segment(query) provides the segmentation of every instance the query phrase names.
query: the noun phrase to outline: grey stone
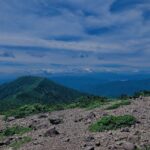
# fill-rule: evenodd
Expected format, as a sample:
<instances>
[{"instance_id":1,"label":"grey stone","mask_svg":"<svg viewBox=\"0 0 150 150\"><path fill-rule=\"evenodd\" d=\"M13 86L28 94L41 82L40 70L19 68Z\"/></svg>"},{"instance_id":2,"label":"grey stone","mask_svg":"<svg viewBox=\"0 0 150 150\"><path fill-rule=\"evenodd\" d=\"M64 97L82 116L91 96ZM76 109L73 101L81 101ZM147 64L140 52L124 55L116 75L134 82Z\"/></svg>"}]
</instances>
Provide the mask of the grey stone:
<instances>
[{"instance_id":1,"label":"grey stone","mask_svg":"<svg viewBox=\"0 0 150 150\"><path fill-rule=\"evenodd\" d=\"M39 119L46 118L49 116L46 114L40 114L38 117Z\"/></svg>"},{"instance_id":2,"label":"grey stone","mask_svg":"<svg viewBox=\"0 0 150 150\"><path fill-rule=\"evenodd\" d=\"M50 118L49 120L51 124L56 125L63 123L63 120L62 119L54 118Z\"/></svg>"},{"instance_id":3,"label":"grey stone","mask_svg":"<svg viewBox=\"0 0 150 150\"><path fill-rule=\"evenodd\" d=\"M122 131L120 132L130 132L129 128L124 128L120 130Z\"/></svg>"},{"instance_id":4,"label":"grey stone","mask_svg":"<svg viewBox=\"0 0 150 150\"><path fill-rule=\"evenodd\" d=\"M92 146L88 146L87 148L86 146L86 150L92 150L96 149Z\"/></svg>"},{"instance_id":5,"label":"grey stone","mask_svg":"<svg viewBox=\"0 0 150 150\"><path fill-rule=\"evenodd\" d=\"M101 144L100 141L96 141L95 144L98 148Z\"/></svg>"},{"instance_id":6,"label":"grey stone","mask_svg":"<svg viewBox=\"0 0 150 150\"><path fill-rule=\"evenodd\" d=\"M56 129L57 128L53 127L49 129L45 132L44 136L46 137L51 136L49 137L53 137L60 134L59 133Z\"/></svg>"},{"instance_id":7,"label":"grey stone","mask_svg":"<svg viewBox=\"0 0 150 150\"><path fill-rule=\"evenodd\" d=\"M94 137L93 136L89 136L85 138L86 143L87 142L90 142L94 140Z\"/></svg>"},{"instance_id":8,"label":"grey stone","mask_svg":"<svg viewBox=\"0 0 150 150\"><path fill-rule=\"evenodd\" d=\"M91 120L95 118L96 116L96 114L92 112L90 112L86 117L85 119L88 120L90 119Z\"/></svg>"},{"instance_id":9,"label":"grey stone","mask_svg":"<svg viewBox=\"0 0 150 150\"><path fill-rule=\"evenodd\" d=\"M122 145L125 150L136 150L136 146L132 143L128 142L124 142L123 145Z\"/></svg>"},{"instance_id":10,"label":"grey stone","mask_svg":"<svg viewBox=\"0 0 150 150\"><path fill-rule=\"evenodd\" d=\"M8 117L7 120L8 122L16 120L15 119L15 117L11 116L13 117Z\"/></svg>"}]
</instances>

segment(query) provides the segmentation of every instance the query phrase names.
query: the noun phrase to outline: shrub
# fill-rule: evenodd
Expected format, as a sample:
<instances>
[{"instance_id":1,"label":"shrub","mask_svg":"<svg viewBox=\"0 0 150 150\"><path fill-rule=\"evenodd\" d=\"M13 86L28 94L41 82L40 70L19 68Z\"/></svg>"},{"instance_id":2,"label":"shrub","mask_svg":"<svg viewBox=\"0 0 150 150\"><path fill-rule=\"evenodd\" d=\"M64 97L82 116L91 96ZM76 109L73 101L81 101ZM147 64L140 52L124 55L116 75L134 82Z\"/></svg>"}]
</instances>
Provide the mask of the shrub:
<instances>
[{"instance_id":1,"label":"shrub","mask_svg":"<svg viewBox=\"0 0 150 150\"><path fill-rule=\"evenodd\" d=\"M142 148L138 148L135 150L150 150L150 145L146 145Z\"/></svg>"},{"instance_id":2,"label":"shrub","mask_svg":"<svg viewBox=\"0 0 150 150\"><path fill-rule=\"evenodd\" d=\"M105 97L93 96L87 96L85 97L81 97L76 105L76 107L83 108L91 109L95 108L100 107L107 103L108 101Z\"/></svg>"},{"instance_id":3,"label":"shrub","mask_svg":"<svg viewBox=\"0 0 150 150\"><path fill-rule=\"evenodd\" d=\"M93 96L85 96L83 97L79 98L77 102L69 103L52 104L46 105L39 104L25 105L19 108L14 109L0 114L5 115L5 119L6 121L8 117L13 116L16 118L22 118L27 116L36 114L41 113L49 112L58 110L62 110L72 108L86 108L90 109L98 107L100 107L108 102L108 101L105 97Z\"/></svg>"},{"instance_id":4,"label":"shrub","mask_svg":"<svg viewBox=\"0 0 150 150\"><path fill-rule=\"evenodd\" d=\"M119 99L124 100L126 100L130 98L127 94L122 94L119 98Z\"/></svg>"},{"instance_id":5,"label":"shrub","mask_svg":"<svg viewBox=\"0 0 150 150\"><path fill-rule=\"evenodd\" d=\"M10 144L10 148L11 147L14 149L18 149L23 145L31 141L32 139L29 137L23 137L23 138L16 141Z\"/></svg>"},{"instance_id":6,"label":"shrub","mask_svg":"<svg viewBox=\"0 0 150 150\"><path fill-rule=\"evenodd\" d=\"M117 102L106 108L109 110L114 109L116 109L122 106L129 105L131 104L131 101L127 100L122 101L118 102Z\"/></svg>"},{"instance_id":7,"label":"shrub","mask_svg":"<svg viewBox=\"0 0 150 150\"><path fill-rule=\"evenodd\" d=\"M32 130L31 128L16 126L15 127L7 128L0 133L0 136L3 137L8 136L12 136L16 134L20 135L24 135L23 134Z\"/></svg>"},{"instance_id":8,"label":"shrub","mask_svg":"<svg viewBox=\"0 0 150 150\"><path fill-rule=\"evenodd\" d=\"M144 90L144 91L135 92L133 96L133 98L139 98L141 96L150 96L150 91L148 91Z\"/></svg>"},{"instance_id":9,"label":"shrub","mask_svg":"<svg viewBox=\"0 0 150 150\"><path fill-rule=\"evenodd\" d=\"M107 116L102 118L102 119L91 125L90 124L89 130L93 132L101 132L107 130L115 130L119 128L130 126L134 124L135 124L136 120L135 117L129 115L126 115L122 116Z\"/></svg>"},{"instance_id":10,"label":"shrub","mask_svg":"<svg viewBox=\"0 0 150 150\"><path fill-rule=\"evenodd\" d=\"M21 118L31 115L41 113L47 112L51 109L46 105L38 104L34 104L32 105L26 105L16 109L3 113L6 117L5 116L6 121L8 117L13 116L16 118Z\"/></svg>"}]
</instances>

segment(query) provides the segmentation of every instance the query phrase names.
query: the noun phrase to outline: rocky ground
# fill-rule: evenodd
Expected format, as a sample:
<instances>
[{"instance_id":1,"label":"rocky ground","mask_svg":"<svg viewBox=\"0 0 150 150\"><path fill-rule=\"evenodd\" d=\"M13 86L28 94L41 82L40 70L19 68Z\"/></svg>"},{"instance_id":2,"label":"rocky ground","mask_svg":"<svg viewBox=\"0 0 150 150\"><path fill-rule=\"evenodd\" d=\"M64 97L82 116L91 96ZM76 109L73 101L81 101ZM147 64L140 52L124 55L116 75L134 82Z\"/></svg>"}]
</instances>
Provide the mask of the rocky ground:
<instances>
[{"instance_id":1,"label":"rocky ground","mask_svg":"<svg viewBox=\"0 0 150 150\"><path fill-rule=\"evenodd\" d=\"M40 114L28 117L21 119L16 119L8 122L4 122L1 116L0 121L0 131L7 126L19 125L21 126L34 128L34 130L22 136L30 136L32 139L32 141L22 146L19 150L132 150L137 149L134 147L140 147L141 150L144 150L144 145L150 145L150 97L145 97L132 101L132 104L127 106L123 106L117 109L111 110L106 110L103 108L97 108L92 110L76 109L72 109L59 111L50 113ZM91 133L88 129L89 125L104 116L111 115L124 115L129 114L135 116L138 121L136 124L131 127L120 129L114 131L110 131L98 133ZM2 141L4 143L0 142L0 150L11 150L11 148L7 147L7 142ZM18 139L22 137L15 136L5 140L11 140L14 138Z\"/></svg>"}]
</instances>

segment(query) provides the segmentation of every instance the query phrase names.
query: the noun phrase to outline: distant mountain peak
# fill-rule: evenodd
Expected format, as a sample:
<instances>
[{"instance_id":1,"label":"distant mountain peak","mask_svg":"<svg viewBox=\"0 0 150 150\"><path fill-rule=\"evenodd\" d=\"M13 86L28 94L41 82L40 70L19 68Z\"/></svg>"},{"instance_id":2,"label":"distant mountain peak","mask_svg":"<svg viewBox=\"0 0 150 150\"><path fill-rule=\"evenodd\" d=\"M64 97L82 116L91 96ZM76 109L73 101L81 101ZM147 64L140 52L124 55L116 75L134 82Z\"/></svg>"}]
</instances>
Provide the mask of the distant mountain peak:
<instances>
[{"instance_id":1,"label":"distant mountain peak","mask_svg":"<svg viewBox=\"0 0 150 150\"><path fill-rule=\"evenodd\" d=\"M78 98L84 94L81 93L77 91L58 84L53 81L46 78L34 76L23 76L9 83L1 85L0 88L0 106L2 109L7 107L8 108L14 108L19 106L23 104L41 103L46 104L60 103L67 102L75 101Z\"/></svg>"}]
</instances>

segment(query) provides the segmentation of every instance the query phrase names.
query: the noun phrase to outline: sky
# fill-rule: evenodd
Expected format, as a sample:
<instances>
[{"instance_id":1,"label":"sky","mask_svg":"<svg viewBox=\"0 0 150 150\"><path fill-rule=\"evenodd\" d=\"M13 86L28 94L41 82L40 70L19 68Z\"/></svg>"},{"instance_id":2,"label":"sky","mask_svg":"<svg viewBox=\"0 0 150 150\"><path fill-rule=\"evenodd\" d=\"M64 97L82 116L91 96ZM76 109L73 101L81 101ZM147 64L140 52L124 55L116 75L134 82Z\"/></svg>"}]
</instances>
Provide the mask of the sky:
<instances>
[{"instance_id":1,"label":"sky","mask_svg":"<svg viewBox=\"0 0 150 150\"><path fill-rule=\"evenodd\" d=\"M125 73L149 73L150 71L150 0L0 0L0 74L6 75L21 74L42 74L65 73L80 73L103 72L114 73L118 72Z\"/></svg>"}]
</instances>

